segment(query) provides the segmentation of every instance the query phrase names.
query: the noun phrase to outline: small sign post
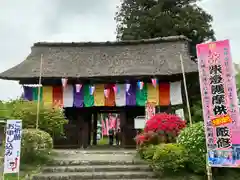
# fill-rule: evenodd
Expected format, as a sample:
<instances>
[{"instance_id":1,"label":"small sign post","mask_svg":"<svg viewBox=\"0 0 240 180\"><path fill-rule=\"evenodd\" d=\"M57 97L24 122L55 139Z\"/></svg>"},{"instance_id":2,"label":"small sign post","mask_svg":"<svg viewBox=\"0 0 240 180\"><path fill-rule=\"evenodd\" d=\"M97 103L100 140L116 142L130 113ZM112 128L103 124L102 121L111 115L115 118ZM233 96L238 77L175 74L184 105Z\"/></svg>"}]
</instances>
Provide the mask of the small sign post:
<instances>
[{"instance_id":1,"label":"small sign post","mask_svg":"<svg viewBox=\"0 0 240 180\"><path fill-rule=\"evenodd\" d=\"M9 120L7 121L6 130L5 151L4 158L4 163L3 180L5 174L16 173L18 177L18 180L19 180L20 164L20 156L21 146L22 128L22 121L20 120Z\"/></svg>"}]
</instances>

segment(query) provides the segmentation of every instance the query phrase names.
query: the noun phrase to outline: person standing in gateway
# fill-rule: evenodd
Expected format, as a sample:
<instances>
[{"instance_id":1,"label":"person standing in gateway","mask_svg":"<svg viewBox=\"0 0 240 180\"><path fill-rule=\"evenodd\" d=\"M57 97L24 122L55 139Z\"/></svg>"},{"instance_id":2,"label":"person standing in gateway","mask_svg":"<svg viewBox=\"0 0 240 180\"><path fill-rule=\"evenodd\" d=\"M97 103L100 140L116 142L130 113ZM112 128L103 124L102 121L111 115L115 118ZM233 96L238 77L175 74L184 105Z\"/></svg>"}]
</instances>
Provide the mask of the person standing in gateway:
<instances>
[{"instance_id":1,"label":"person standing in gateway","mask_svg":"<svg viewBox=\"0 0 240 180\"><path fill-rule=\"evenodd\" d=\"M116 133L115 136L116 140L116 144L117 146L120 145L121 141L121 132L120 128L118 128Z\"/></svg>"},{"instance_id":2,"label":"person standing in gateway","mask_svg":"<svg viewBox=\"0 0 240 180\"><path fill-rule=\"evenodd\" d=\"M110 128L108 133L109 135L109 145L113 146L111 145L113 145L114 137L114 130L111 128Z\"/></svg>"}]
</instances>

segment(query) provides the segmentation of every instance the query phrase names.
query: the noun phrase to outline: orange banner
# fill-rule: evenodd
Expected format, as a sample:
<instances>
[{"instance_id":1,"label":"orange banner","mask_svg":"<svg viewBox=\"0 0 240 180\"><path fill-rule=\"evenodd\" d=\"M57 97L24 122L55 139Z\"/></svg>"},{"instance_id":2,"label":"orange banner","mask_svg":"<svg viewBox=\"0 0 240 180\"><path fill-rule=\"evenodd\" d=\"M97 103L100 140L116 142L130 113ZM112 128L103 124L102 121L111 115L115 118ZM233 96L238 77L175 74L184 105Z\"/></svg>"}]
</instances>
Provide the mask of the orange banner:
<instances>
[{"instance_id":1,"label":"orange banner","mask_svg":"<svg viewBox=\"0 0 240 180\"><path fill-rule=\"evenodd\" d=\"M56 86L58 87L53 87L53 106L56 107L62 107L63 105L63 91L62 86Z\"/></svg>"},{"instance_id":2,"label":"orange banner","mask_svg":"<svg viewBox=\"0 0 240 180\"><path fill-rule=\"evenodd\" d=\"M160 83L159 88L159 105L162 106L168 106L170 103L170 84L168 83Z\"/></svg>"},{"instance_id":3,"label":"orange banner","mask_svg":"<svg viewBox=\"0 0 240 180\"><path fill-rule=\"evenodd\" d=\"M106 87L104 88L108 89L109 93L108 92L108 97L105 97L105 106L115 106L115 93L113 87L114 85L109 84L111 85L106 85Z\"/></svg>"}]
</instances>

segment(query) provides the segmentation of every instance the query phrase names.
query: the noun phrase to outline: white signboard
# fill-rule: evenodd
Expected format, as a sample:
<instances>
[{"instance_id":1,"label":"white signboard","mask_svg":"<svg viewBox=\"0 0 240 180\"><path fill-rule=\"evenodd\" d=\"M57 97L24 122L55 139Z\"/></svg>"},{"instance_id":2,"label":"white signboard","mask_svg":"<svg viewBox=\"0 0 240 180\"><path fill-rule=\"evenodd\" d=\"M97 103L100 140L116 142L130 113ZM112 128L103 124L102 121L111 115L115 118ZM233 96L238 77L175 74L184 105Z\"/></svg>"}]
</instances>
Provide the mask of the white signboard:
<instances>
[{"instance_id":1,"label":"white signboard","mask_svg":"<svg viewBox=\"0 0 240 180\"><path fill-rule=\"evenodd\" d=\"M140 117L142 116L139 116L135 118L134 121L134 128L137 129L144 129L145 127L145 125L146 121L144 116Z\"/></svg>"},{"instance_id":2,"label":"white signboard","mask_svg":"<svg viewBox=\"0 0 240 180\"><path fill-rule=\"evenodd\" d=\"M175 114L179 116L182 120L185 120L184 114L184 110L182 109L177 109L175 112Z\"/></svg>"},{"instance_id":3,"label":"white signboard","mask_svg":"<svg viewBox=\"0 0 240 180\"><path fill-rule=\"evenodd\" d=\"M5 147L4 166L4 174L11 173L19 173L20 161L21 140L22 134L22 121L20 120L9 120L7 121L6 130L6 136Z\"/></svg>"}]
</instances>

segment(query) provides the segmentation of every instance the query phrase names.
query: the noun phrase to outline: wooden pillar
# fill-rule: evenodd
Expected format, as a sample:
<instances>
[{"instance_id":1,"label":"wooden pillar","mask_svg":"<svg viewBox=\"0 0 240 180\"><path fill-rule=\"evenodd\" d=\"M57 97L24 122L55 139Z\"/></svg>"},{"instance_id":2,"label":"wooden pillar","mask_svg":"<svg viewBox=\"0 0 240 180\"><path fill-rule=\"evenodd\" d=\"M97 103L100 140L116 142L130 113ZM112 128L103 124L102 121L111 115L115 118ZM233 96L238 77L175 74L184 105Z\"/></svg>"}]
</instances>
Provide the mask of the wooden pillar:
<instances>
[{"instance_id":1,"label":"wooden pillar","mask_svg":"<svg viewBox=\"0 0 240 180\"><path fill-rule=\"evenodd\" d=\"M84 149L88 147L88 124L85 118L84 120L82 134L82 146Z\"/></svg>"},{"instance_id":2,"label":"wooden pillar","mask_svg":"<svg viewBox=\"0 0 240 180\"><path fill-rule=\"evenodd\" d=\"M97 130L98 126L97 128L98 117L98 113L96 112L94 112L93 117L93 145L97 145Z\"/></svg>"},{"instance_id":3,"label":"wooden pillar","mask_svg":"<svg viewBox=\"0 0 240 180\"><path fill-rule=\"evenodd\" d=\"M77 128L78 143L78 147L81 148L83 145L83 138L84 132L83 134L84 126L84 119L83 115L82 115L79 113L77 113L77 124L76 122Z\"/></svg>"},{"instance_id":4,"label":"wooden pillar","mask_svg":"<svg viewBox=\"0 0 240 180\"><path fill-rule=\"evenodd\" d=\"M126 111L124 108L120 113L120 119L121 135L121 146L124 147L126 146L127 130L127 124L126 115Z\"/></svg>"},{"instance_id":5,"label":"wooden pillar","mask_svg":"<svg viewBox=\"0 0 240 180\"><path fill-rule=\"evenodd\" d=\"M92 113L91 116L89 120L88 121L88 146L91 146L92 136L92 128L93 130L92 123Z\"/></svg>"},{"instance_id":6,"label":"wooden pillar","mask_svg":"<svg viewBox=\"0 0 240 180\"><path fill-rule=\"evenodd\" d=\"M91 113L86 113L84 116L83 126L82 135L83 147L84 149L88 147L89 143L89 130L90 132L89 125L89 121L91 121Z\"/></svg>"}]
</instances>

